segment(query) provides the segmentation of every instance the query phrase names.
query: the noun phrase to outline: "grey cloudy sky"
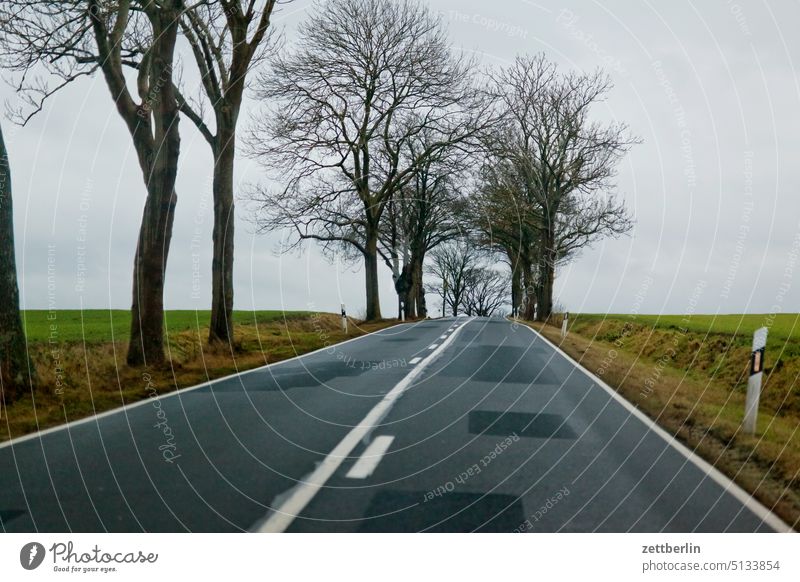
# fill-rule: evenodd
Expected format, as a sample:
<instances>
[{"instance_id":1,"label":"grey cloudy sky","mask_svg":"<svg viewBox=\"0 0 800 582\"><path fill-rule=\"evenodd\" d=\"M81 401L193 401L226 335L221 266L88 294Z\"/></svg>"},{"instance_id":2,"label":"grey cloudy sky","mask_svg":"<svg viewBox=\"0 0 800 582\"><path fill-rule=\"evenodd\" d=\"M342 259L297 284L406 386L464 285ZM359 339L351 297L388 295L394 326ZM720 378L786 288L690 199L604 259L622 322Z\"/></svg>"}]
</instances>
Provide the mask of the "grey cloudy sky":
<instances>
[{"instance_id":1,"label":"grey cloudy sky","mask_svg":"<svg viewBox=\"0 0 800 582\"><path fill-rule=\"evenodd\" d=\"M584 69L605 68L617 86L595 111L598 118L625 121L642 140L621 164L617 188L635 215L636 226L630 237L598 243L558 274L556 297L568 310L585 312L706 313L798 311L800 212L798 181L800 174L800 86L795 69L800 41L792 29L800 19L800 3L714 0L691 2L620 1L432 0L426 3L444 16L456 48L478 54L485 65L504 66L518 54L543 51L566 68ZM12 164L18 253L24 303L26 308L127 308L130 303L131 267L145 192L130 140L100 77L75 83L51 100L44 111L23 130L3 122ZM255 236L239 204L235 280L237 309L270 308L337 310L342 301L354 312L364 311L363 270L328 264L311 245L301 254L277 256L278 237ZM168 268L166 299L167 308L206 309L210 303L211 232L210 151L192 126L184 120L176 222ZM307 0L296 0L275 19L291 41L294 27L313 5ZM257 164L240 156L236 173L241 185L262 179ZM396 301L388 268L383 270L381 292L385 314L394 314ZM14 94L5 87L1 95L13 102ZM48 272L56 281L48 289Z\"/></svg>"}]
</instances>

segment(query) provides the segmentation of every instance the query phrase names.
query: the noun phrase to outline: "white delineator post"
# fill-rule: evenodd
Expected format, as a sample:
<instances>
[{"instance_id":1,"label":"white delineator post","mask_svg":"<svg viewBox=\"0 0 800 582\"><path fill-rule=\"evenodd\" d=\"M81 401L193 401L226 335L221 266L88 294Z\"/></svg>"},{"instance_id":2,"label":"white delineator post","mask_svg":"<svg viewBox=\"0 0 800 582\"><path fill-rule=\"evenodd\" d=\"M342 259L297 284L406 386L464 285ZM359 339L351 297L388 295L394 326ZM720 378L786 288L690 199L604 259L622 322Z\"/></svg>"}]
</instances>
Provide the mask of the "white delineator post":
<instances>
[{"instance_id":1,"label":"white delineator post","mask_svg":"<svg viewBox=\"0 0 800 582\"><path fill-rule=\"evenodd\" d=\"M342 328L342 329L346 334L348 330L347 316L346 313L345 304L342 303L341 306Z\"/></svg>"},{"instance_id":2,"label":"white delineator post","mask_svg":"<svg viewBox=\"0 0 800 582\"><path fill-rule=\"evenodd\" d=\"M564 338L566 337L567 333L569 314L568 312L565 312L562 324L561 333L561 337Z\"/></svg>"},{"instance_id":3,"label":"white delineator post","mask_svg":"<svg viewBox=\"0 0 800 582\"><path fill-rule=\"evenodd\" d=\"M762 383L764 355L768 331L767 327L763 327L755 331L753 339L750 368L746 398L743 425L744 432L755 435L759 402Z\"/></svg>"}]
</instances>

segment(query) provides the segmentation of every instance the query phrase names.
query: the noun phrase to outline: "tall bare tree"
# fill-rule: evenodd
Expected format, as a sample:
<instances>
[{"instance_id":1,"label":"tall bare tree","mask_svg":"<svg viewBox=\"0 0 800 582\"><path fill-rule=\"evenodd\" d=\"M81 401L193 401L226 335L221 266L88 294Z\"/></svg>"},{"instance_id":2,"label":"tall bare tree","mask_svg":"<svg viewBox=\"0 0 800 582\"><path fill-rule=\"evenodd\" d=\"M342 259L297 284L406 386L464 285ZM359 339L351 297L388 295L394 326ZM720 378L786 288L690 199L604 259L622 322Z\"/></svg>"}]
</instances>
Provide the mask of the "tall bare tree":
<instances>
[{"instance_id":1,"label":"tall bare tree","mask_svg":"<svg viewBox=\"0 0 800 582\"><path fill-rule=\"evenodd\" d=\"M213 182L214 214L212 278L212 303L209 340L230 343L233 337L233 324L232 317L234 300L233 277L234 253L234 169L237 126L248 73L266 57L271 47L268 34L277 0L218 0L197 3L186 11L181 21L181 28L190 45L195 62L200 74L203 100L198 102L185 98L179 91L178 95L179 108L199 130L211 149L214 159ZM214 130L209 126L203 116L203 103L210 103L213 112Z\"/></svg>"},{"instance_id":2,"label":"tall bare tree","mask_svg":"<svg viewBox=\"0 0 800 582\"><path fill-rule=\"evenodd\" d=\"M510 268L511 299L512 313L527 319L533 319L538 284L536 256L539 251L537 230L540 223L538 210L525 195L525 188L519 181L512 162L490 154L482 166L476 188L469 200L469 221L474 231L475 242L489 252L499 255Z\"/></svg>"},{"instance_id":3,"label":"tall bare tree","mask_svg":"<svg viewBox=\"0 0 800 582\"><path fill-rule=\"evenodd\" d=\"M131 336L127 358L129 365L157 364L164 361L163 297L165 273L177 199L175 188L180 147L178 102L173 79L178 24L184 8L183 0L63 0L6 0L0 4L4 65L18 73L17 88L33 110L20 115L23 123L42 108L46 100L61 88L82 77L101 72L117 110L131 137L147 192L134 262ZM53 86L35 76L38 70L45 70L58 81ZM124 73L127 66L137 71L132 80ZM129 82L136 87L132 93Z\"/></svg>"},{"instance_id":4,"label":"tall bare tree","mask_svg":"<svg viewBox=\"0 0 800 582\"><path fill-rule=\"evenodd\" d=\"M270 72L259 80L260 95L275 105L256 120L249 147L286 187L277 189L260 188L251 196L257 205L257 224L264 230L291 228L297 240L314 239L328 248L343 246L363 257L366 275L366 316L370 321L381 317L378 284L378 248L381 219L388 202L404 188L422 163L441 149L474 136L480 109L470 61L453 55L440 19L415 0L330 0L321 4L299 28L299 39L292 51L278 59ZM425 127L433 139L415 156L404 155L404 147Z\"/></svg>"},{"instance_id":5,"label":"tall bare tree","mask_svg":"<svg viewBox=\"0 0 800 582\"><path fill-rule=\"evenodd\" d=\"M521 57L494 78L503 103L507 122L503 140L498 142L498 155L512 163L516 181L533 209L533 218L538 222L536 243L539 247L537 273L538 319L546 321L552 310L556 264L603 236L617 236L630 230L632 223L624 204L612 194L618 161L636 140L627 135L625 124L602 124L591 119L590 108L605 97L612 86L607 76L600 72L590 74L573 72L562 73L543 54L532 57Z\"/></svg>"},{"instance_id":6,"label":"tall bare tree","mask_svg":"<svg viewBox=\"0 0 800 582\"><path fill-rule=\"evenodd\" d=\"M34 369L28 357L26 337L19 308L19 293L15 255L12 192L10 165L2 130L0 126L0 408L7 403L17 399L25 389L31 387L35 378Z\"/></svg>"},{"instance_id":7,"label":"tall bare tree","mask_svg":"<svg viewBox=\"0 0 800 582\"><path fill-rule=\"evenodd\" d=\"M460 143L447 148L443 148L419 164L413 176L399 194L388 203L381 229L379 252L392 270L398 297L406 318L427 317L423 279L423 266L428 253L443 243L465 234L464 223L465 200L460 190L466 181L467 163L475 148L474 144ZM427 147L430 137L428 132L423 130L419 135L408 141L408 155L415 157Z\"/></svg>"}]
</instances>

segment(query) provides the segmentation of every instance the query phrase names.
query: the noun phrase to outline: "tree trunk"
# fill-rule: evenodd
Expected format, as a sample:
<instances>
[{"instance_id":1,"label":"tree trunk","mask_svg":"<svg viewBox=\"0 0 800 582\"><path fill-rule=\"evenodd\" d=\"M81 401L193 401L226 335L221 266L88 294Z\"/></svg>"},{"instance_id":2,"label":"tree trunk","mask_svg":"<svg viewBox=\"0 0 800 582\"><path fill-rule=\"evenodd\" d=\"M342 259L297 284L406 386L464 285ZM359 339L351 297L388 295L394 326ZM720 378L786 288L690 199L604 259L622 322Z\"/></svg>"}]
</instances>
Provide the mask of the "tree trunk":
<instances>
[{"instance_id":1,"label":"tree trunk","mask_svg":"<svg viewBox=\"0 0 800 582\"><path fill-rule=\"evenodd\" d=\"M427 318L427 310L424 285L423 276L423 271L424 257L420 257L415 260L412 260L412 276L415 286L415 294L416 292L415 302L418 318Z\"/></svg>"},{"instance_id":2,"label":"tree trunk","mask_svg":"<svg viewBox=\"0 0 800 582\"><path fill-rule=\"evenodd\" d=\"M378 259L377 252L378 238L377 229L373 228L369 228L367 234L364 257L365 261L366 303L366 321L376 321L382 318L381 313L379 293L378 266Z\"/></svg>"},{"instance_id":3,"label":"tree trunk","mask_svg":"<svg viewBox=\"0 0 800 582\"><path fill-rule=\"evenodd\" d=\"M163 192L160 184L154 184L148 196L144 211L134 265L131 339L127 359L129 366L154 365L164 362L164 316L163 297L166 266L172 231L176 201L176 197L173 187L167 192ZM174 169L176 174L177 168L176 162Z\"/></svg>"},{"instance_id":4,"label":"tree trunk","mask_svg":"<svg viewBox=\"0 0 800 582\"><path fill-rule=\"evenodd\" d=\"M546 230L543 237L543 245L541 255L539 272L538 303L537 321L547 321L552 314L553 302L553 295L555 272L555 237L553 233Z\"/></svg>"},{"instance_id":5,"label":"tree trunk","mask_svg":"<svg viewBox=\"0 0 800 582\"><path fill-rule=\"evenodd\" d=\"M234 249L234 225L235 213L233 189L235 150L235 128L220 124L217 131L217 143L214 153L215 161L213 183L214 211L212 274L212 303L209 342L222 342L230 344L233 339L233 304L234 300L233 279Z\"/></svg>"},{"instance_id":6,"label":"tree trunk","mask_svg":"<svg viewBox=\"0 0 800 582\"><path fill-rule=\"evenodd\" d=\"M520 275L523 286L521 290L522 312L522 318L526 320L533 320L536 309L537 298L535 293L536 285L533 274L533 268L530 259L523 257L520 260L521 271ZM539 315L541 312L541 307L539 306Z\"/></svg>"},{"instance_id":7,"label":"tree trunk","mask_svg":"<svg viewBox=\"0 0 800 582\"><path fill-rule=\"evenodd\" d=\"M0 409L4 402L14 401L33 385L35 378L35 373L28 356L26 339L19 308L19 293L15 257L12 193L10 166L1 128L0 129Z\"/></svg>"},{"instance_id":8,"label":"tree trunk","mask_svg":"<svg viewBox=\"0 0 800 582\"><path fill-rule=\"evenodd\" d=\"M511 265L511 269L512 273L511 282L512 312L512 316L516 317L520 315L520 310L522 295L522 271L519 257L514 253L509 250L508 255Z\"/></svg>"},{"instance_id":9,"label":"tree trunk","mask_svg":"<svg viewBox=\"0 0 800 582\"><path fill-rule=\"evenodd\" d=\"M127 361L130 366L156 365L164 362L164 314L163 297L166 267L173 226L177 198L175 189L180 148L179 113L172 78L175 45L177 34L177 19L167 11L158 22L153 23L157 39L154 44L150 76L152 87L159 87L155 102L147 105L152 107L153 130L152 141L133 138L147 190L147 197L142 219L134 264L131 334Z\"/></svg>"},{"instance_id":10,"label":"tree trunk","mask_svg":"<svg viewBox=\"0 0 800 582\"><path fill-rule=\"evenodd\" d=\"M416 310L414 304L415 296L414 294L411 263L406 261L396 281L395 286L398 296L400 312L400 316L404 316L407 320L416 318Z\"/></svg>"}]
</instances>

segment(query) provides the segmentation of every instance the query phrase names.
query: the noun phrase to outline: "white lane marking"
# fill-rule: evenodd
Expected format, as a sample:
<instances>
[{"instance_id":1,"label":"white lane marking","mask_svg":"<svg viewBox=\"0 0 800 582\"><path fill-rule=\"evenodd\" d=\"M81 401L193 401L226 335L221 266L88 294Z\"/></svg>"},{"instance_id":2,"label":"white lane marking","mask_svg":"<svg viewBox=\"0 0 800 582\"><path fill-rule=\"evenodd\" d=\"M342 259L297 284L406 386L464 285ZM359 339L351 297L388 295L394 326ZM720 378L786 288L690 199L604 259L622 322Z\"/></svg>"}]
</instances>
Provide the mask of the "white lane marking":
<instances>
[{"instance_id":1,"label":"white lane marking","mask_svg":"<svg viewBox=\"0 0 800 582\"><path fill-rule=\"evenodd\" d=\"M381 332L402 326L416 327L417 323L401 323L356 337L281 361L238 372L211 380L206 382L172 391L155 399L160 401L210 386L237 377L298 361L326 350L375 336L383 335ZM7 448L26 441L41 438L47 435L63 430L68 430L74 427L91 422L96 422L106 417L125 412L143 406L152 404L153 400L149 399L136 402L53 427L25 435L0 443L0 449Z\"/></svg>"},{"instance_id":2,"label":"white lane marking","mask_svg":"<svg viewBox=\"0 0 800 582\"><path fill-rule=\"evenodd\" d=\"M443 334L445 335L440 336L440 339L446 339L447 335L448 334Z\"/></svg>"},{"instance_id":3,"label":"white lane marking","mask_svg":"<svg viewBox=\"0 0 800 582\"><path fill-rule=\"evenodd\" d=\"M423 358L419 357L415 357L409 361L409 364L413 365L418 363Z\"/></svg>"},{"instance_id":4,"label":"white lane marking","mask_svg":"<svg viewBox=\"0 0 800 582\"><path fill-rule=\"evenodd\" d=\"M605 391L629 412L664 440L678 452L739 501L760 519L778 532L787 533L794 532L792 528L733 481L687 447L637 408L601 379L583 367L565 352L542 335L526 325L526 328L550 345L553 349Z\"/></svg>"},{"instance_id":5,"label":"white lane marking","mask_svg":"<svg viewBox=\"0 0 800 582\"><path fill-rule=\"evenodd\" d=\"M346 475L347 478L356 479L365 479L373 473L389 448L395 437L393 436L379 436L374 439L366 449L362 455Z\"/></svg>"},{"instance_id":6,"label":"white lane marking","mask_svg":"<svg viewBox=\"0 0 800 582\"><path fill-rule=\"evenodd\" d=\"M428 347L429 350L433 350L437 348L440 345L435 343Z\"/></svg>"},{"instance_id":7,"label":"white lane marking","mask_svg":"<svg viewBox=\"0 0 800 582\"><path fill-rule=\"evenodd\" d=\"M355 448L378 424L387 415L394 404L431 363L436 360L453 341L457 334L453 334L408 374L372 408L360 423L352 428L342 441L318 464L316 468L305 480L301 481L288 493L286 498L260 525L256 525L253 529L259 532L282 532L287 529Z\"/></svg>"}]
</instances>

